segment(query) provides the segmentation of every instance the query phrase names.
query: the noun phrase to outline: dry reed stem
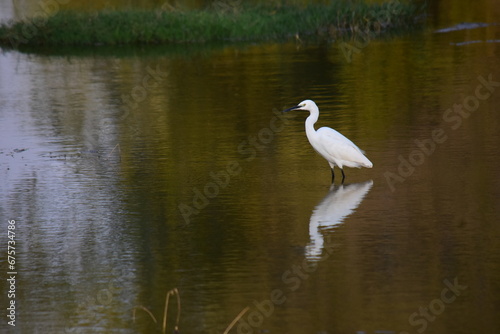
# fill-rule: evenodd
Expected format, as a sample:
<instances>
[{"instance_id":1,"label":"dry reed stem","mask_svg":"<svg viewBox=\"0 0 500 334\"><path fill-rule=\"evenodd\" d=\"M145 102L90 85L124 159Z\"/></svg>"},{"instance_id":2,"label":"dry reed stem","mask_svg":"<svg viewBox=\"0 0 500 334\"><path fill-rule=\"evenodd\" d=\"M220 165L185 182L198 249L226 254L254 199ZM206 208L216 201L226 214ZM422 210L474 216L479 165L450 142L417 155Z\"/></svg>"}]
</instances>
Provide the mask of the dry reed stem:
<instances>
[{"instance_id":1,"label":"dry reed stem","mask_svg":"<svg viewBox=\"0 0 500 334\"><path fill-rule=\"evenodd\" d=\"M143 309L145 311L149 314L155 323L156 325L157 321L153 314L145 307L141 305L142 306L138 306L134 307L133 312L133 321L135 324L135 317L137 308Z\"/></svg>"},{"instance_id":2,"label":"dry reed stem","mask_svg":"<svg viewBox=\"0 0 500 334\"><path fill-rule=\"evenodd\" d=\"M162 333L164 334L166 333L169 299L171 295L176 295L177 299L177 306L178 310L177 314L176 323L174 328L174 332L178 334L178 329L179 325L181 309L181 305L179 292L177 288L175 288L167 292L166 296L164 314L163 313ZM136 313L137 309L141 309L148 313L153 320L155 324L157 324L157 320L153 314L144 306L140 305L133 308L133 323L135 323Z\"/></svg>"},{"instance_id":3,"label":"dry reed stem","mask_svg":"<svg viewBox=\"0 0 500 334\"><path fill-rule=\"evenodd\" d=\"M247 307L244 308L236 317L229 325L226 329L223 334L228 334L229 332L236 323L249 309L248 305Z\"/></svg>"}]
</instances>

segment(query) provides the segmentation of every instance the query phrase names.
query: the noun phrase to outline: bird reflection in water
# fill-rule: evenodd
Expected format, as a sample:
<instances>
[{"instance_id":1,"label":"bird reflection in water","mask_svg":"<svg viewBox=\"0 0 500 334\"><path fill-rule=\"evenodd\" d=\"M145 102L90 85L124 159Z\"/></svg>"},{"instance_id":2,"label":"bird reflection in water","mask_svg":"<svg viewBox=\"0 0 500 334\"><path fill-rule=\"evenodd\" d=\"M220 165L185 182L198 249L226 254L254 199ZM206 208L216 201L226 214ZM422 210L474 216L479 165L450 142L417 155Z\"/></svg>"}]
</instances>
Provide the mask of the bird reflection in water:
<instances>
[{"instance_id":1,"label":"bird reflection in water","mask_svg":"<svg viewBox=\"0 0 500 334\"><path fill-rule=\"evenodd\" d=\"M365 182L338 186L332 185L329 192L315 208L311 216L309 226L310 242L306 247L306 258L312 261L316 261L320 259L324 246L324 237L321 231L325 229L332 228L342 223L345 218L349 215L357 208L371 188L373 184L372 180Z\"/></svg>"}]
</instances>

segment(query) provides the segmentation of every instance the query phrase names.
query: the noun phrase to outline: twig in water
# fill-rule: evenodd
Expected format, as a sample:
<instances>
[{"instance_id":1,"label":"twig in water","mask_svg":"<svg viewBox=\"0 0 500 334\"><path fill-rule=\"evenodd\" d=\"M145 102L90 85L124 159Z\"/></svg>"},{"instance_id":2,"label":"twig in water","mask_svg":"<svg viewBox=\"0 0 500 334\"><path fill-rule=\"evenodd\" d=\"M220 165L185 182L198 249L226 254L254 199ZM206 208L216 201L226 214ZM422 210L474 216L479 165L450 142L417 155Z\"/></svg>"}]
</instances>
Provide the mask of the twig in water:
<instances>
[{"instance_id":1,"label":"twig in water","mask_svg":"<svg viewBox=\"0 0 500 334\"><path fill-rule=\"evenodd\" d=\"M176 324L174 329L176 334L178 331L178 326L180 318L181 307L180 300L180 296L177 288L175 288L167 292L166 297L164 313L163 322L163 327L162 329L163 333L166 333L166 324L168 309L168 307L170 295L176 295L177 299L178 310L177 315Z\"/></svg>"},{"instance_id":2,"label":"twig in water","mask_svg":"<svg viewBox=\"0 0 500 334\"><path fill-rule=\"evenodd\" d=\"M178 329L179 325L181 309L181 305L179 292L177 288L175 288L167 292L166 297L164 313L163 315L162 332L164 334L166 333L167 318L169 299L171 295L176 295L177 299L177 306L178 310L177 314L176 323L174 329L174 333L179 333ZM134 307L133 314L133 321L135 324L135 318L137 309L141 309L147 312L153 320L156 325L157 321L154 315L145 307L143 305Z\"/></svg>"},{"instance_id":3,"label":"twig in water","mask_svg":"<svg viewBox=\"0 0 500 334\"><path fill-rule=\"evenodd\" d=\"M248 305L247 307L244 308L236 317L229 325L226 329L223 334L228 334L229 332L236 323L249 309Z\"/></svg>"},{"instance_id":4,"label":"twig in water","mask_svg":"<svg viewBox=\"0 0 500 334\"><path fill-rule=\"evenodd\" d=\"M117 147L118 147L118 152L120 160L121 162L121 153L119 143L117 143L113 149L108 155L107 157L108 159Z\"/></svg>"},{"instance_id":5,"label":"twig in water","mask_svg":"<svg viewBox=\"0 0 500 334\"><path fill-rule=\"evenodd\" d=\"M156 325L157 321L153 314L145 307L141 305L142 306L138 306L134 307L133 314L133 321L135 324L135 319L136 311L138 308L142 309L148 313L151 317L155 323Z\"/></svg>"}]
</instances>

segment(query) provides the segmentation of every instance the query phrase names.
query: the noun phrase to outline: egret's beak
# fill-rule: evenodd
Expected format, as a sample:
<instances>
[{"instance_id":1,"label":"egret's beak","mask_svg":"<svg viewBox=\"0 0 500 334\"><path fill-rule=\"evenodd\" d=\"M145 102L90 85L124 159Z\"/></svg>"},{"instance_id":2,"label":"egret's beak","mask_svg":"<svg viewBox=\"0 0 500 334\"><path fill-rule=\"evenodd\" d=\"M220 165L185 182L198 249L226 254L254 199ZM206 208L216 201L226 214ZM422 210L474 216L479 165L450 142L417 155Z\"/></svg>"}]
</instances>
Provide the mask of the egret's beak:
<instances>
[{"instance_id":1,"label":"egret's beak","mask_svg":"<svg viewBox=\"0 0 500 334\"><path fill-rule=\"evenodd\" d=\"M299 105L296 106L292 107L285 110L282 112L288 112L294 110L296 110L302 107Z\"/></svg>"}]
</instances>

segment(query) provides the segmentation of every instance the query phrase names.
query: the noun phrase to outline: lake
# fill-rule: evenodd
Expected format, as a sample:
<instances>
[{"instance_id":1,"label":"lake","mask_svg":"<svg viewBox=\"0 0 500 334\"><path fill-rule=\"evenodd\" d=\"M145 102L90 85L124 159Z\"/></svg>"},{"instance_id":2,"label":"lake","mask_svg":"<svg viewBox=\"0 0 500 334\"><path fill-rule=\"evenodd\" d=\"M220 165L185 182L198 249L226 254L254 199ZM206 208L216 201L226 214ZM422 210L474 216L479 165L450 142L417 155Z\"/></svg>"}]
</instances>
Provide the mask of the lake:
<instances>
[{"instance_id":1,"label":"lake","mask_svg":"<svg viewBox=\"0 0 500 334\"><path fill-rule=\"evenodd\" d=\"M500 288L500 113L500 7L492 0L473 2L447 0L430 3L426 27L419 31L381 37L359 35L348 41L310 42L299 39L282 43L196 45L7 50L0 52L0 193L2 293L2 333L162 333L166 314L165 332L221 334L235 321L230 333L398 334L411 333L500 333ZM305 111L280 113L306 99L313 99L320 108L319 126L333 127L356 143L374 164L373 169L345 169L346 181L341 185L339 169L333 186L328 163L312 149L304 133ZM13 4L1 3L1 20L23 16ZM29 0L29 14L38 3Z\"/></svg>"}]
</instances>

